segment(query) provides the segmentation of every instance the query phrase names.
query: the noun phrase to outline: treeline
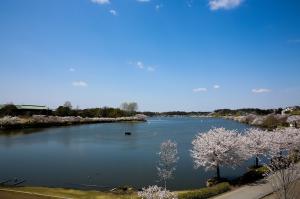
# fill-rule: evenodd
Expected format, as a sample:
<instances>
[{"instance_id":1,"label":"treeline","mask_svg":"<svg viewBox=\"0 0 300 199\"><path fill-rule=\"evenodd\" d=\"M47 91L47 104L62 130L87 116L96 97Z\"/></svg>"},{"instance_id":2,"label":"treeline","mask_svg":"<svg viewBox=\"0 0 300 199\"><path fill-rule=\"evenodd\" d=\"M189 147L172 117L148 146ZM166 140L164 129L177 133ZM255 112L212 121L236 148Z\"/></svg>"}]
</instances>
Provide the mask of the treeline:
<instances>
[{"instance_id":1,"label":"treeline","mask_svg":"<svg viewBox=\"0 0 300 199\"><path fill-rule=\"evenodd\" d=\"M126 117L135 115L138 108L138 104L134 102L128 103L122 103L120 107L120 108L105 107L97 108L93 108L81 109L77 108L73 109L71 102L68 101L54 110L22 110L17 108L14 104L10 104L6 105L0 109L0 115L1 117L6 116L27 116L38 115L59 116L65 117L66 116L80 116L85 118L89 117L90 118L101 117L105 118L109 118Z\"/></svg>"},{"instance_id":2,"label":"treeline","mask_svg":"<svg viewBox=\"0 0 300 199\"><path fill-rule=\"evenodd\" d=\"M258 115L266 115L274 113L275 114L281 114L282 110L283 110L282 108L274 109L267 109L249 108L244 108L242 109L238 109L234 110L228 109L220 109L216 110L211 114L214 116L239 116L251 114Z\"/></svg>"},{"instance_id":3,"label":"treeline","mask_svg":"<svg viewBox=\"0 0 300 199\"><path fill-rule=\"evenodd\" d=\"M140 112L138 113L143 114L150 117L157 116L206 116L211 113L209 112L199 112L191 111L193 112L177 111L161 112L151 112L147 111L149 112Z\"/></svg>"},{"instance_id":4,"label":"treeline","mask_svg":"<svg viewBox=\"0 0 300 199\"><path fill-rule=\"evenodd\" d=\"M77 109L79 108L73 109L72 108L72 104L68 101L64 103L64 105L58 107L53 113L53 115L60 116L73 116L90 117L90 118L94 117L113 118L122 117L126 117L135 115L138 108L138 104L134 102L128 103L126 102L121 104L120 108L105 107L99 108Z\"/></svg>"}]
</instances>

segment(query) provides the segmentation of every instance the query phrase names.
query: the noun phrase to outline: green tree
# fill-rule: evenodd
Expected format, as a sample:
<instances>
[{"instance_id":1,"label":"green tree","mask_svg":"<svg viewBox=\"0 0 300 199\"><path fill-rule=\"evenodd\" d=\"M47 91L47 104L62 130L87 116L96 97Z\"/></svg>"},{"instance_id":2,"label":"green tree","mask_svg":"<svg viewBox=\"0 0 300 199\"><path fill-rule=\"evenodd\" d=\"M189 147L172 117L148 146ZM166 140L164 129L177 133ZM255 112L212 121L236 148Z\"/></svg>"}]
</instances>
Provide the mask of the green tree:
<instances>
[{"instance_id":1,"label":"green tree","mask_svg":"<svg viewBox=\"0 0 300 199\"><path fill-rule=\"evenodd\" d=\"M14 116L18 115L18 111L17 107L13 104L9 104L5 105L1 110L0 108L0 115L3 116Z\"/></svg>"},{"instance_id":2,"label":"green tree","mask_svg":"<svg viewBox=\"0 0 300 199\"><path fill-rule=\"evenodd\" d=\"M72 111L69 107L61 106L60 106L56 109L55 114L55 115L60 116L70 116L72 115Z\"/></svg>"}]
</instances>

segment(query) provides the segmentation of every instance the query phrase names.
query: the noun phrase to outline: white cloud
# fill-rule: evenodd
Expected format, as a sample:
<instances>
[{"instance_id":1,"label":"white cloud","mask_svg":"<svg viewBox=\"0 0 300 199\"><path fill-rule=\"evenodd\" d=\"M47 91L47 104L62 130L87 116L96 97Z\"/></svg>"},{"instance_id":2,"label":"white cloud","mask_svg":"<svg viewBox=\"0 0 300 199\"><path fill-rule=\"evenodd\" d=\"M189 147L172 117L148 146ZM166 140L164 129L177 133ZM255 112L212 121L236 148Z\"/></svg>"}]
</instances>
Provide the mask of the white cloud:
<instances>
[{"instance_id":1,"label":"white cloud","mask_svg":"<svg viewBox=\"0 0 300 199\"><path fill-rule=\"evenodd\" d=\"M134 62L129 62L130 65L134 66L139 69L142 70L144 70L150 72L154 72L156 70L156 66L152 66L148 65L149 66L145 65L142 61L138 61Z\"/></svg>"},{"instance_id":2,"label":"white cloud","mask_svg":"<svg viewBox=\"0 0 300 199\"><path fill-rule=\"evenodd\" d=\"M108 11L112 14L112 15L117 16L117 11L112 9Z\"/></svg>"},{"instance_id":3,"label":"white cloud","mask_svg":"<svg viewBox=\"0 0 300 199\"><path fill-rule=\"evenodd\" d=\"M86 87L89 85L84 81L74 81L72 84L73 86L78 87Z\"/></svg>"},{"instance_id":4,"label":"white cloud","mask_svg":"<svg viewBox=\"0 0 300 199\"><path fill-rule=\"evenodd\" d=\"M150 2L150 0L136 0L139 2Z\"/></svg>"},{"instance_id":5,"label":"white cloud","mask_svg":"<svg viewBox=\"0 0 300 199\"><path fill-rule=\"evenodd\" d=\"M219 89L220 87L220 85L214 85L213 88L215 89Z\"/></svg>"},{"instance_id":6,"label":"white cloud","mask_svg":"<svg viewBox=\"0 0 300 199\"><path fill-rule=\"evenodd\" d=\"M196 88L192 90L192 91L196 93L199 92L206 92L207 90L207 88Z\"/></svg>"},{"instance_id":7,"label":"white cloud","mask_svg":"<svg viewBox=\"0 0 300 199\"><path fill-rule=\"evenodd\" d=\"M263 88L259 88L257 89L252 89L252 92L255 93L267 93L272 91L269 89Z\"/></svg>"},{"instance_id":8,"label":"white cloud","mask_svg":"<svg viewBox=\"0 0 300 199\"><path fill-rule=\"evenodd\" d=\"M141 69L144 69L144 65L141 61L137 61L139 62L136 62L136 66Z\"/></svg>"},{"instance_id":9,"label":"white cloud","mask_svg":"<svg viewBox=\"0 0 300 199\"><path fill-rule=\"evenodd\" d=\"M232 9L239 6L244 0L209 0L209 6L211 10L215 10L224 9L229 10L227 9Z\"/></svg>"},{"instance_id":10,"label":"white cloud","mask_svg":"<svg viewBox=\"0 0 300 199\"><path fill-rule=\"evenodd\" d=\"M92 3L101 4L109 4L110 2L110 0L91 0Z\"/></svg>"},{"instance_id":11,"label":"white cloud","mask_svg":"<svg viewBox=\"0 0 300 199\"><path fill-rule=\"evenodd\" d=\"M69 68L70 73L71 72L75 72L75 68Z\"/></svg>"}]
</instances>

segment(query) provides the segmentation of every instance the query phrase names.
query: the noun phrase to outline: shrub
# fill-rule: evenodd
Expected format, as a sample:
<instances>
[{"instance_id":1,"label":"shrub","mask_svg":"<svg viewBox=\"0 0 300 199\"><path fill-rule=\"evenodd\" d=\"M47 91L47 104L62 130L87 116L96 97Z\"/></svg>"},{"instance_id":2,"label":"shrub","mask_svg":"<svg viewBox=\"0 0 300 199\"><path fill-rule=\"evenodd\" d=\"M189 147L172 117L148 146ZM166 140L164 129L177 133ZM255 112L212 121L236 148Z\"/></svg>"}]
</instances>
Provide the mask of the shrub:
<instances>
[{"instance_id":1,"label":"shrub","mask_svg":"<svg viewBox=\"0 0 300 199\"><path fill-rule=\"evenodd\" d=\"M213 187L198 189L200 190L195 190L179 193L178 196L179 199L206 199L220 194L226 192L230 190L230 186L228 182L223 182L225 183L221 183Z\"/></svg>"}]
</instances>

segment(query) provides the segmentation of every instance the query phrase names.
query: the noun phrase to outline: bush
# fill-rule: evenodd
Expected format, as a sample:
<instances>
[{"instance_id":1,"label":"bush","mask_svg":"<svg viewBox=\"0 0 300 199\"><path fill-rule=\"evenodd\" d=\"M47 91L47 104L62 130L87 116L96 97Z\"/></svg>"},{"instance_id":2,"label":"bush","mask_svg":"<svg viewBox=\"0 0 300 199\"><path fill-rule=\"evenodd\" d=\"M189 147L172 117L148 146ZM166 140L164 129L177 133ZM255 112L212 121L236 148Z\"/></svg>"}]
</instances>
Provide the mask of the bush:
<instances>
[{"instance_id":1,"label":"bush","mask_svg":"<svg viewBox=\"0 0 300 199\"><path fill-rule=\"evenodd\" d=\"M228 182L229 181L225 178L221 178L213 177L215 178L208 179L206 183L207 188L208 187L211 187L224 182Z\"/></svg>"},{"instance_id":2,"label":"bush","mask_svg":"<svg viewBox=\"0 0 300 199\"><path fill-rule=\"evenodd\" d=\"M206 199L220 194L226 192L230 190L230 186L228 182L223 182L225 183L221 183L213 187L198 189L200 190L196 190L184 192L179 193L178 196L179 199Z\"/></svg>"}]
</instances>

